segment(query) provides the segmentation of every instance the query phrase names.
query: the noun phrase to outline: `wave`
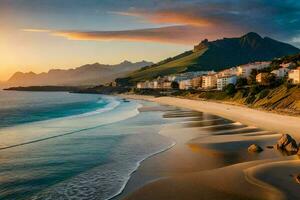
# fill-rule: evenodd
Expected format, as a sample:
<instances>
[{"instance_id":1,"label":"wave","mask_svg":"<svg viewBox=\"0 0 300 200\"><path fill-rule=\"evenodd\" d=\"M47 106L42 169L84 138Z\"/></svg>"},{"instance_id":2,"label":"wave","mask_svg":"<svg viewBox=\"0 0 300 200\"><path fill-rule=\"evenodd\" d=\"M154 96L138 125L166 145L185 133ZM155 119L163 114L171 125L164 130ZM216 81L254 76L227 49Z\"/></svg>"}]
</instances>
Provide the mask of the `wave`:
<instances>
[{"instance_id":1,"label":"wave","mask_svg":"<svg viewBox=\"0 0 300 200\"><path fill-rule=\"evenodd\" d=\"M164 152L170 149L176 145L176 143L175 141L171 141L173 142L168 146L157 151L153 153L146 155L144 158L137 162L134 168L131 173L128 174L127 179L122 186L118 192L103 200L110 200L120 195L121 195L130 179L135 172L137 171L140 166L142 162L156 155Z\"/></svg>"},{"instance_id":2,"label":"wave","mask_svg":"<svg viewBox=\"0 0 300 200\"><path fill-rule=\"evenodd\" d=\"M176 143L168 138L159 134L155 135L151 135L141 139L141 141L156 142L156 147L151 150L144 144L140 144L144 150L141 149L136 146L129 150L130 146L113 147L117 151L111 154L111 159L117 162L115 162L104 164L65 181L57 184L31 197L32 200L53 199L58 198L79 200L83 199L96 200L109 200L115 198L123 192L130 179L140 166L143 161L149 158L172 148ZM126 157L114 157L121 154L121 155ZM140 136L134 135L136 136L128 136L136 138Z\"/></svg>"},{"instance_id":3,"label":"wave","mask_svg":"<svg viewBox=\"0 0 300 200\"><path fill-rule=\"evenodd\" d=\"M103 96L97 103L101 104L102 103L108 103L103 107L94 111L92 111L81 114L70 116L69 117L69 118L76 117L85 117L95 115L109 111L113 110L114 109L121 104L121 102L112 97Z\"/></svg>"},{"instance_id":4,"label":"wave","mask_svg":"<svg viewBox=\"0 0 300 200\"><path fill-rule=\"evenodd\" d=\"M103 108L93 112L89 112L84 114L52 119L43 121L34 122L26 124L9 127L4 129L0 129L0 133L1 137L6 139L5 146L0 146L0 150L3 150L39 142L73 134L80 133L84 131L98 128L102 126L114 123L131 118L139 114L139 108L143 105L136 103L126 104L122 104L118 101L111 97L112 100ZM119 106L119 109L115 109Z\"/></svg>"}]
</instances>

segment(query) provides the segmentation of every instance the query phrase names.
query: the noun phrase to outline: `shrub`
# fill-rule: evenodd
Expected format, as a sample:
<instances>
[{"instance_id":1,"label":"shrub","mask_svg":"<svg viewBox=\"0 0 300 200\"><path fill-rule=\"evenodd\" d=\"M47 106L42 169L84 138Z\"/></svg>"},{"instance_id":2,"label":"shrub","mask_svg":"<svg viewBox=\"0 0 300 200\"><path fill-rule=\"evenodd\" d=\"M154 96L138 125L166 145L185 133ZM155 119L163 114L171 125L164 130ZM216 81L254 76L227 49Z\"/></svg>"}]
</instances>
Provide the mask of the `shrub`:
<instances>
[{"instance_id":1,"label":"shrub","mask_svg":"<svg viewBox=\"0 0 300 200\"><path fill-rule=\"evenodd\" d=\"M179 85L178 82L174 81L171 83L172 90L173 89L179 89Z\"/></svg>"},{"instance_id":2,"label":"shrub","mask_svg":"<svg viewBox=\"0 0 300 200\"><path fill-rule=\"evenodd\" d=\"M265 89L261 91L258 96L259 99L263 99L263 98L267 97L270 91L269 89Z\"/></svg>"},{"instance_id":3,"label":"shrub","mask_svg":"<svg viewBox=\"0 0 300 200\"><path fill-rule=\"evenodd\" d=\"M290 80L286 80L283 85L288 89L290 89L294 86L291 82Z\"/></svg>"},{"instance_id":4,"label":"shrub","mask_svg":"<svg viewBox=\"0 0 300 200\"><path fill-rule=\"evenodd\" d=\"M257 69L253 69L250 74L250 75L248 79L248 84L251 85L255 84L256 82L256 77L258 73L258 70Z\"/></svg>"},{"instance_id":5,"label":"shrub","mask_svg":"<svg viewBox=\"0 0 300 200\"><path fill-rule=\"evenodd\" d=\"M236 89L234 84L229 84L226 86L225 87L223 90L226 94L232 96L236 93Z\"/></svg>"},{"instance_id":6,"label":"shrub","mask_svg":"<svg viewBox=\"0 0 300 200\"><path fill-rule=\"evenodd\" d=\"M246 98L245 102L248 104L252 104L255 100L256 99L255 95L250 95Z\"/></svg>"},{"instance_id":7,"label":"shrub","mask_svg":"<svg viewBox=\"0 0 300 200\"><path fill-rule=\"evenodd\" d=\"M243 98L248 96L249 92L249 90L247 89L241 89L240 91L241 93Z\"/></svg>"},{"instance_id":8,"label":"shrub","mask_svg":"<svg viewBox=\"0 0 300 200\"><path fill-rule=\"evenodd\" d=\"M258 85L254 85L250 87L250 95L255 95L259 93L262 89L262 87Z\"/></svg>"},{"instance_id":9,"label":"shrub","mask_svg":"<svg viewBox=\"0 0 300 200\"><path fill-rule=\"evenodd\" d=\"M241 87L247 85L247 79L242 77L238 79L236 85L237 87Z\"/></svg>"}]
</instances>

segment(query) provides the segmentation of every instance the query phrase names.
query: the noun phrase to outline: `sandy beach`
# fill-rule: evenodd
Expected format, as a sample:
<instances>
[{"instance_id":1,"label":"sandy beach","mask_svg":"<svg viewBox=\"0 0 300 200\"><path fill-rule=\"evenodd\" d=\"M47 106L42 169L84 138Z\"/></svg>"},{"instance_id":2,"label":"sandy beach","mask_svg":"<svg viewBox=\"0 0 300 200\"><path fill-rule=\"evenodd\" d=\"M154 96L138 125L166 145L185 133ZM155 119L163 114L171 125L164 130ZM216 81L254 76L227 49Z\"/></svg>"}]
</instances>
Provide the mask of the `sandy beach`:
<instances>
[{"instance_id":1,"label":"sandy beach","mask_svg":"<svg viewBox=\"0 0 300 200\"><path fill-rule=\"evenodd\" d=\"M156 98L151 96L133 95L126 95L125 97L134 99L138 99L157 102L161 104L170 105L193 110L203 112L214 114L219 116L251 126L255 126L261 128L265 130L275 131L279 133L288 133L292 135L300 140L300 118L298 117L284 115L272 113L270 112L257 110L245 107L234 105L225 104L207 101L202 101L186 99L171 97L162 97Z\"/></svg>"},{"instance_id":2,"label":"sandy beach","mask_svg":"<svg viewBox=\"0 0 300 200\"><path fill-rule=\"evenodd\" d=\"M266 146L274 145L283 133L289 133L299 142L300 118L276 114L243 107L211 102L182 99L170 97L161 97L157 98L147 96L125 95L124 98L152 101L161 104L174 106L180 109L173 111L169 111L164 114L164 118L178 118L178 123L163 127L160 134L172 139L177 144L172 148L145 160L132 176L121 195L114 199L130 199L134 200L149 199L203 199L207 200L216 199L271 199L300 199L299 185L295 180L295 176L300 173L300 162L298 154L288 156L284 153ZM260 153L250 153L246 150L250 144L258 144L265 150Z\"/></svg>"}]
</instances>

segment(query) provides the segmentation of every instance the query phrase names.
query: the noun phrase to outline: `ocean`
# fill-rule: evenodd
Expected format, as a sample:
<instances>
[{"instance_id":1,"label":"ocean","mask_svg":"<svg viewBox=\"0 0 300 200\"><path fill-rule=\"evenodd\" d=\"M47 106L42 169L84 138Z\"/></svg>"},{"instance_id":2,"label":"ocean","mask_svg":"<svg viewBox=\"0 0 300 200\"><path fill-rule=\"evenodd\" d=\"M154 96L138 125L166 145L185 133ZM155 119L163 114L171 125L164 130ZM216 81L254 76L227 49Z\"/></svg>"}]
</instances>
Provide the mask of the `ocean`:
<instances>
[{"instance_id":1,"label":"ocean","mask_svg":"<svg viewBox=\"0 0 300 200\"><path fill-rule=\"evenodd\" d=\"M174 145L174 141L158 134L160 130L165 124L173 123L174 119L163 119L163 112L159 110L140 111L138 108L158 106L154 103L131 100L127 102L117 97L92 94L75 94L63 92L26 92L0 91L0 199L18 200L29 199L73 199L104 200L109 199L120 193L132 174L143 160L152 155L160 152Z\"/></svg>"}]
</instances>

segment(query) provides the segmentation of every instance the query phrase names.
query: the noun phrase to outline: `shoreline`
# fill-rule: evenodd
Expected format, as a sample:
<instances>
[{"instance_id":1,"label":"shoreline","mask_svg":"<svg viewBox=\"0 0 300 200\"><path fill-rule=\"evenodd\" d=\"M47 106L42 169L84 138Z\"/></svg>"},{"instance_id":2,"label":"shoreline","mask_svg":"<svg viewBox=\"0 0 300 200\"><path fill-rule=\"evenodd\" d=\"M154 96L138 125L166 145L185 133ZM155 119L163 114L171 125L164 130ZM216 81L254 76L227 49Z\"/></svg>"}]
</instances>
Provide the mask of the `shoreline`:
<instances>
[{"instance_id":1,"label":"shoreline","mask_svg":"<svg viewBox=\"0 0 300 200\"><path fill-rule=\"evenodd\" d=\"M146 160L159 154L169 150L175 146L176 144L176 142L173 142L172 144L168 146L163 149L157 151L151 154L150 154L138 162L137 161L136 166L134 170L128 175L128 179L127 180L116 194L114 194L110 197L109 197L105 200L111 200L118 199L121 194L122 196L122 192L123 193L126 186L131 178L137 171L140 167L142 163Z\"/></svg>"},{"instance_id":2,"label":"shoreline","mask_svg":"<svg viewBox=\"0 0 300 200\"><path fill-rule=\"evenodd\" d=\"M256 110L239 106L210 102L170 97L158 97L135 95L121 95L122 98L149 101L155 102L162 105L167 105L198 112L207 113L231 120L235 124L247 125L246 128L260 128L260 131L239 134L214 136L214 134L204 137L200 136L198 127L189 128L183 127L178 127L174 129L170 127L163 131L163 135L175 140L176 144L171 148L148 158L141 162L137 170L133 173L123 191L118 197L112 199L123 199L127 200L144 199L199 199L199 195L203 195L207 199L228 199L248 200L264 198L281 200L294 195L284 193L282 189L289 187L287 190L297 190L299 186L293 183L289 174L295 173L295 166L300 167L299 157L295 156L278 156L275 150L270 150L266 148L260 159L246 155L247 158L229 164L225 162L220 165L213 165L208 167L203 163L220 161L219 155L225 161L227 152L226 147L227 143L232 143L244 147L240 150L247 154L247 145L257 142L265 147L270 144L274 144L280 136L280 133L289 133L297 139L300 139L297 130L300 130L300 118L289 116L276 114L269 112ZM230 174L233 176L227 180L223 180L216 184L210 180L214 179L223 174ZM150 181L142 182L138 180L150 175L158 176ZM276 175L277 174L286 174L281 183L272 184L278 181ZM266 178L261 175L275 170L276 174ZM287 128L286 122L293 125ZM199 121L199 123L210 121L210 120ZM187 122L179 122L180 126ZM184 136L180 136L180 132L184 132ZM289 167L289 163L293 163L293 167ZM282 163L287 164L281 168ZM252 194L247 194L249 189ZM235 182L241 183L236 186ZM191 158L186 160L186 156ZM295 194L296 198L300 197Z\"/></svg>"}]
</instances>

